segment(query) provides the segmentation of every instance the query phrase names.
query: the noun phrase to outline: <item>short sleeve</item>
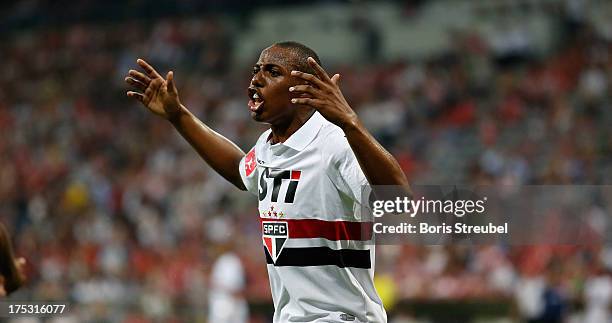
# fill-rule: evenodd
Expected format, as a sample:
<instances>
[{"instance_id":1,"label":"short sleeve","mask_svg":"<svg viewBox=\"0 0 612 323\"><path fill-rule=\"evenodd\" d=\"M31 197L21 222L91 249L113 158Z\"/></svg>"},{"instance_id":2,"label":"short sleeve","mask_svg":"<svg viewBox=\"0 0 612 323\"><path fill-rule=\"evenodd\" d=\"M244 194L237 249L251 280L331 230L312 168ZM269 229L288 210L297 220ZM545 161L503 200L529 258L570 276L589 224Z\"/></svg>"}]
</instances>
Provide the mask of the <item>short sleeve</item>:
<instances>
[{"instance_id":1,"label":"short sleeve","mask_svg":"<svg viewBox=\"0 0 612 323\"><path fill-rule=\"evenodd\" d=\"M355 201L359 202L361 198L362 187L369 184L363 172L354 153L351 148L343 133L341 131L340 134L336 133L331 134L326 140L326 151L328 166L328 175L336 187Z\"/></svg>"},{"instance_id":2,"label":"short sleeve","mask_svg":"<svg viewBox=\"0 0 612 323\"><path fill-rule=\"evenodd\" d=\"M239 166L239 172L242 180L247 190L252 194L257 195L258 190L257 185L257 160L255 154L255 146L241 159Z\"/></svg>"}]
</instances>

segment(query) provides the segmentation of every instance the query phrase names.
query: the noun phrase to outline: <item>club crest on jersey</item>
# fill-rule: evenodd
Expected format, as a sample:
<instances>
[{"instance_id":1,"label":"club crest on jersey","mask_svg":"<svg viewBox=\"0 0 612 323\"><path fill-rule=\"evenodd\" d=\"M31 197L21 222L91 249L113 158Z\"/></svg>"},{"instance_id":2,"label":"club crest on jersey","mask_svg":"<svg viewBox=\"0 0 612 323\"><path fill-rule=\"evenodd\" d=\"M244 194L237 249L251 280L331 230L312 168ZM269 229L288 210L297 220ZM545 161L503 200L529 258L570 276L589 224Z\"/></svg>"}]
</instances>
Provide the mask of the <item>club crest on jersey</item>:
<instances>
[{"instance_id":1,"label":"club crest on jersey","mask_svg":"<svg viewBox=\"0 0 612 323\"><path fill-rule=\"evenodd\" d=\"M263 221L262 224L262 233L263 243L269 254L272 258L273 262L277 260L289 235L288 230L288 226L287 222L283 221Z\"/></svg>"}]
</instances>

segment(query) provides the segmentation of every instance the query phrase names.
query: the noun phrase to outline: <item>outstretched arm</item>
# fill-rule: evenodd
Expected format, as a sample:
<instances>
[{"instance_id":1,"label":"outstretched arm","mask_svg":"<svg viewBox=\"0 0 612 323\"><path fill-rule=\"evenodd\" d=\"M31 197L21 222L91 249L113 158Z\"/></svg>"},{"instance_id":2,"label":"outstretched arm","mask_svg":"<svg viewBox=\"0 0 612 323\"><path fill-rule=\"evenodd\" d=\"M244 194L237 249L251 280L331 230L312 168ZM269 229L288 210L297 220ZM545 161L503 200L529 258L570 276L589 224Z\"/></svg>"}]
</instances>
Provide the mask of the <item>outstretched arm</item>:
<instances>
[{"instance_id":1,"label":"outstretched arm","mask_svg":"<svg viewBox=\"0 0 612 323\"><path fill-rule=\"evenodd\" d=\"M291 99L293 103L311 106L317 110L327 119L338 126L343 130L364 174L371 185L398 185L403 186L409 190L408 180L393 156L376 141L359 120L356 114L348 104L338 86L340 75L336 73L331 79L319 64L313 59L308 57L308 62L316 72L317 76L299 71L292 71L292 75L308 81L309 85L299 85L289 88L291 92L306 93L311 97Z\"/></svg>"},{"instance_id":2,"label":"outstretched arm","mask_svg":"<svg viewBox=\"0 0 612 323\"><path fill-rule=\"evenodd\" d=\"M180 102L177 89L174 82L172 71L168 72L165 80L153 67L140 58L136 63L146 72L144 73L132 69L124 80L140 92L128 91L126 95L137 99L152 112L168 120L210 166L223 177L241 190L246 190L239 173L239 163L245 153L232 142L207 126L196 117Z\"/></svg>"}]
</instances>

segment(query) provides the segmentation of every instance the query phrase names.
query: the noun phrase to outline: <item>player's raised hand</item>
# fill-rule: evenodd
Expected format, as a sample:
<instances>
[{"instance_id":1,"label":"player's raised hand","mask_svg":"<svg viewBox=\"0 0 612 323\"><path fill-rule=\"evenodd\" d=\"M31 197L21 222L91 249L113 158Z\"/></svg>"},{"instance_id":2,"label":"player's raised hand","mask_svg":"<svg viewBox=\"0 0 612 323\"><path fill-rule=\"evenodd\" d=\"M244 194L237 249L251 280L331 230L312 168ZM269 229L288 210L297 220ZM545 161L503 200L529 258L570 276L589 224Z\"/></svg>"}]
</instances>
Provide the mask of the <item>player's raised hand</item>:
<instances>
[{"instance_id":1,"label":"player's raised hand","mask_svg":"<svg viewBox=\"0 0 612 323\"><path fill-rule=\"evenodd\" d=\"M181 105L178 95L178 92L174 82L172 71L168 72L165 80L152 66L142 59L138 59L136 63L146 72L144 73L134 70L129 70L128 76L124 80L130 85L136 89L136 91L128 91L126 95L137 99L152 112L167 119L169 119L180 111Z\"/></svg>"},{"instance_id":2,"label":"player's raised hand","mask_svg":"<svg viewBox=\"0 0 612 323\"><path fill-rule=\"evenodd\" d=\"M336 74L330 78L321 66L310 56L307 61L311 67L315 70L316 76L311 74L295 70L291 72L292 75L308 81L310 84L302 85L297 85L289 88L290 92L309 94L310 98L295 98L290 101L295 104L302 104L311 106L320 112L329 121L344 129L347 125L354 124L357 120L357 115L349 105L343 95L338 84L341 75Z\"/></svg>"}]
</instances>

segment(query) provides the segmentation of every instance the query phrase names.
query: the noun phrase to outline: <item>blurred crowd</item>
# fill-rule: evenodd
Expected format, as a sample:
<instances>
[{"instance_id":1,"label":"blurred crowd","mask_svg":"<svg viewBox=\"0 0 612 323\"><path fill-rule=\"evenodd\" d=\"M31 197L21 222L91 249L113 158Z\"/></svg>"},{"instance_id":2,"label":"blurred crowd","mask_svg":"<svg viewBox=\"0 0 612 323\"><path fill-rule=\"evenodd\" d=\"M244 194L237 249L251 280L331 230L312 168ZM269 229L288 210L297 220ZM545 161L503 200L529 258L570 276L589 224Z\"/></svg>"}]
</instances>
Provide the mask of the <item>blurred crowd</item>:
<instances>
[{"instance_id":1,"label":"blurred crowd","mask_svg":"<svg viewBox=\"0 0 612 323\"><path fill-rule=\"evenodd\" d=\"M0 49L0 219L13 233L18 254L28 258L28 286L14 297L38 300L70 300L73 322L206 322L213 262L231 249L244 266L244 294L251 304L271 303L257 217L256 200L232 187L210 169L170 125L125 96L124 76L139 56L147 59L162 72L173 69L182 102L202 120L247 151L266 127L252 122L246 106L251 67L232 63L232 33L220 19L210 17L94 24L75 24L55 29L15 31L3 36ZM342 90L369 130L396 156L412 184L608 184L612 178L612 115L610 91L612 79L612 43L588 25L568 18L559 20L559 37L554 50L542 56L533 53L528 42L502 49L470 31L456 32L452 49L427 60L402 60L354 66L343 65L323 66L330 72L343 74ZM595 307L606 315L612 296L609 272L612 267L612 250L604 243L590 246L389 246L379 247L376 270L390 308L399 299L460 300L493 298L514 300L521 316L532 319L547 311L546 301L537 297L550 290L570 309L576 302ZM591 211L603 214L599 223L602 234L607 233L610 204ZM267 316L252 311L252 322L266 322Z\"/></svg>"}]
</instances>

